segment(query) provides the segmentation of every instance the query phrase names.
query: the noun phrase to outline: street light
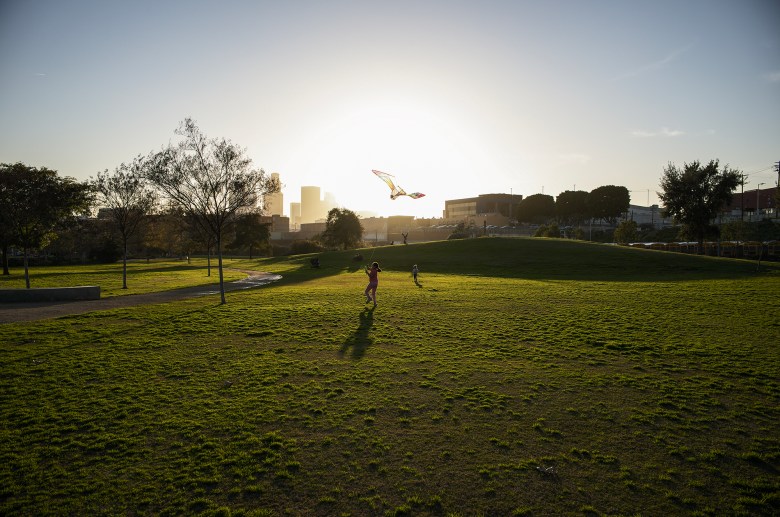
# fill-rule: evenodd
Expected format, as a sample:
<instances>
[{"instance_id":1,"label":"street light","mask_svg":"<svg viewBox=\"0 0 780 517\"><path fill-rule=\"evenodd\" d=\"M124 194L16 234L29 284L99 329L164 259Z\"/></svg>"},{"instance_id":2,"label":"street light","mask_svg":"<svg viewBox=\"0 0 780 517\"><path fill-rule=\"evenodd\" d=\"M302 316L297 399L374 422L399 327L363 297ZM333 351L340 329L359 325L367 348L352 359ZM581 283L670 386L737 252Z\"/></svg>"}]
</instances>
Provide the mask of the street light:
<instances>
[{"instance_id":1,"label":"street light","mask_svg":"<svg viewBox=\"0 0 780 517\"><path fill-rule=\"evenodd\" d=\"M759 218L759 205L760 197L759 199L761 185L766 184L762 182L763 183L758 183L757 192L757 196L756 215L756 219L758 222Z\"/></svg>"}]
</instances>

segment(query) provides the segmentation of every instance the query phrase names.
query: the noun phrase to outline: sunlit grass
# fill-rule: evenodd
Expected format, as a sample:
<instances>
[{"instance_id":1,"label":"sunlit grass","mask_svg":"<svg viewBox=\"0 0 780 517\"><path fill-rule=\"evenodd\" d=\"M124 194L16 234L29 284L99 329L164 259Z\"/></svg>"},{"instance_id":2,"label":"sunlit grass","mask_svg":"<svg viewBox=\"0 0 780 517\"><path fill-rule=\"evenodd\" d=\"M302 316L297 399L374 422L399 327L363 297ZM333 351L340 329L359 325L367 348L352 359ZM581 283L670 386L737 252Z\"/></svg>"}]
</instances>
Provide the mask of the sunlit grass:
<instances>
[{"instance_id":1,"label":"sunlit grass","mask_svg":"<svg viewBox=\"0 0 780 517\"><path fill-rule=\"evenodd\" d=\"M0 455L0 512L8 514L139 514L371 515L742 514L776 514L780 500L780 383L778 268L771 265L756 274L756 264L550 241L482 239L467 242L384 248L372 252L382 265L378 309L368 310L361 293L367 280L350 252L321 254L322 269L307 268L307 257L251 261L235 266L286 272L282 283L229 295L227 306L207 298L83 315L52 321L1 326L0 411L4 421ZM420 285L412 283L411 263L421 266Z\"/></svg>"},{"instance_id":2,"label":"sunlit grass","mask_svg":"<svg viewBox=\"0 0 780 517\"><path fill-rule=\"evenodd\" d=\"M184 260L128 261L127 289L122 289L122 264L97 264L85 266L47 266L30 268L30 280L32 288L81 286L86 285L96 285L101 287L101 297L107 297L163 291L184 287L217 283L219 279L215 260L212 260L211 276L207 275L207 259L191 259L189 264ZM0 275L0 289L24 288L25 284L23 268L11 268L12 275L6 276ZM234 260L224 260L224 280L229 281L245 278L246 274L229 269Z\"/></svg>"}]
</instances>

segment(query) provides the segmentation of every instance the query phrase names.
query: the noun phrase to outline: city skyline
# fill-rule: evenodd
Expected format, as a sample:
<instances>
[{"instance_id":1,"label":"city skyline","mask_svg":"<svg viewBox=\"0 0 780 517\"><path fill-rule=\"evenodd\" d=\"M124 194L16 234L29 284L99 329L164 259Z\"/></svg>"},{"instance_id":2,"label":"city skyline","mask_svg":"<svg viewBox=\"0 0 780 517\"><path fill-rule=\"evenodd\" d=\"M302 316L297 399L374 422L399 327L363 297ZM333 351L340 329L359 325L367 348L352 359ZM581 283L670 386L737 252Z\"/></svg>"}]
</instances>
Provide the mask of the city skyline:
<instances>
[{"instance_id":1,"label":"city skyline","mask_svg":"<svg viewBox=\"0 0 780 517\"><path fill-rule=\"evenodd\" d=\"M603 185L626 186L635 204L654 204L664 166L715 159L746 174L746 190L778 182L772 167L780 158L780 36L777 31L780 3L768 0L731 1L723 0L588 0L449 2L434 0L384 4L346 0L334 3L245 1L102 2L93 0L0 3L0 161L51 168L82 181L168 145L183 118L192 117L208 137L226 138L246 148L256 167L281 174L290 205L302 186L317 185L336 196L341 207L381 215L440 216L444 201L486 193L557 194L572 189L589 191ZM371 172L373 168L393 174L407 192L420 191L427 197L389 199L386 187Z\"/></svg>"}]
</instances>

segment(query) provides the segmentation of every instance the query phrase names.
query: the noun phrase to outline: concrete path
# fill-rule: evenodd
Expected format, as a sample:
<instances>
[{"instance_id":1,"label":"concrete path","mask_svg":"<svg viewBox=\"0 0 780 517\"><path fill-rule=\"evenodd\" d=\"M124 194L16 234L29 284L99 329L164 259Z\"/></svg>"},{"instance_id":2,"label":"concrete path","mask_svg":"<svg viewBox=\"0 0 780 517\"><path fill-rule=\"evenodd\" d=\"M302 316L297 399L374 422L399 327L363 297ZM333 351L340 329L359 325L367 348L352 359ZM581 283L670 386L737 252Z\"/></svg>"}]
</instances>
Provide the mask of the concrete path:
<instances>
[{"instance_id":1,"label":"concrete path","mask_svg":"<svg viewBox=\"0 0 780 517\"><path fill-rule=\"evenodd\" d=\"M0 303L0 324L40 320L97 311L151 304L163 303L192 297L219 294L219 284L214 284L205 285L145 294L116 296L98 300L62 302ZM258 287L272 282L281 279L280 275L254 271L241 271L248 275L246 279L224 283L226 292Z\"/></svg>"}]
</instances>

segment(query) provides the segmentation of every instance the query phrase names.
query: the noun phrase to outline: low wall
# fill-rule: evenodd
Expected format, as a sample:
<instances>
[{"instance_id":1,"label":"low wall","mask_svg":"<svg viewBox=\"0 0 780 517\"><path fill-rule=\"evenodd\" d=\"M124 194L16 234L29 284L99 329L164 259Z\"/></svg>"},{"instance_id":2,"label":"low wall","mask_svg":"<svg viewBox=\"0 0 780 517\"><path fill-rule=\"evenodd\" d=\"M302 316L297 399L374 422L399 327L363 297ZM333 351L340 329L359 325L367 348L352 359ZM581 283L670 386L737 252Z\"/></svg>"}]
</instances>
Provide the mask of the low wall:
<instances>
[{"instance_id":1,"label":"low wall","mask_svg":"<svg viewBox=\"0 0 780 517\"><path fill-rule=\"evenodd\" d=\"M0 303L32 302L53 301L97 300L100 299L100 286L77 286L75 287L45 288L15 289L0 289Z\"/></svg>"}]
</instances>

